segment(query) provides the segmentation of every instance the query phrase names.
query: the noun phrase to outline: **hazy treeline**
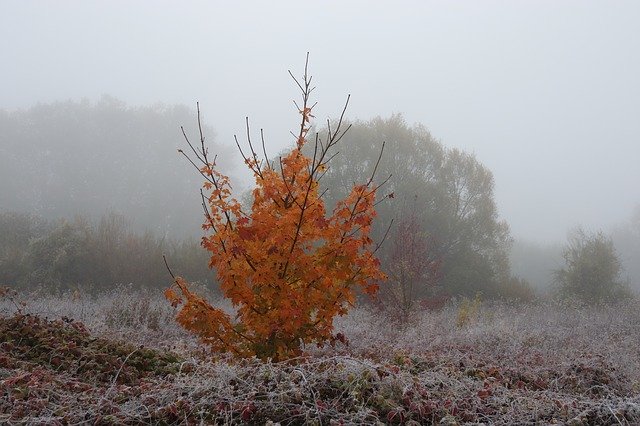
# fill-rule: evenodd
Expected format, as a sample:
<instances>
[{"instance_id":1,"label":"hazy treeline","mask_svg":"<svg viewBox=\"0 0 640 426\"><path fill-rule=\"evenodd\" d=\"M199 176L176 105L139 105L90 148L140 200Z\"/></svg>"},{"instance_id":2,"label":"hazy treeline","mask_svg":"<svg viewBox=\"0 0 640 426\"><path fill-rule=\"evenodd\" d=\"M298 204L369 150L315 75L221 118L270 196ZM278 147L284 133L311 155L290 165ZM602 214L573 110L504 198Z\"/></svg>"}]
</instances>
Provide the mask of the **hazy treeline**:
<instances>
[{"instance_id":1,"label":"hazy treeline","mask_svg":"<svg viewBox=\"0 0 640 426\"><path fill-rule=\"evenodd\" d=\"M0 243L0 284L105 287L128 282L143 286L165 285L168 277L161 256L165 252L176 272L194 281L213 282L214 273L208 270L206 253L198 245L203 217L200 196L201 178L175 149L186 148L179 126L197 143L198 133L195 110L180 106L129 107L112 98L104 97L99 102L60 102L17 111L0 111ZM500 218L494 198L494 175L471 154L445 146L420 125L409 126L400 115L355 122L333 153L337 153L320 182L328 210L354 186L369 179L383 142L387 143L375 177L379 183L391 176L379 193L393 195L379 204L372 237L380 242L392 220L396 222L378 253L385 271L398 271L398 251L405 243L397 229L409 227L419 236L420 258L409 260L426 265L417 276L411 278L410 288L415 299L454 295L512 298L529 300L557 284L557 272L566 264L562 243L545 246L513 240L507 223ZM640 209L628 222L611 231L611 246L620 257L622 276L640 284ZM223 173L229 174L237 164L234 150L215 143L213 129L205 125L203 131ZM313 156L313 140L306 147Z\"/></svg>"},{"instance_id":2,"label":"hazy treeline","mask_svg":"<svg viewBox=\"0 0 640 426\"><path fill-rule=\"evenodd\" d=\"M163 260L163 255L167 257L172 269L189 280L215 287L214 276L208 268L208 255L195 238L181 241L158 236L149 231L141 233L134 232L125 217L109 213L96 222L80 216L70 220L63 219L48 221L37 216L20 213L0 213L0 285L8 285L18 288L34 288L39 287L49 290L79 290L93 292L102 292L120 284L132 284L138 287L159 289L167 286L172 280Z\"/></svg>"},{"instance_id":3,"label":"hazy treeline","mask_svg":"<svg viewBox=\"0 0 640 426\"><path fill-rule=\"evenodd\" d=\"M473 295L480 292L483 297L531 300L538 294L564 295L572 284L563 281L562 277L588 275L601 282L594 284L585 279L569 292L578 292L580 286L601 286L613 296L621 293L614 289L640 283L640 209L632 219L609 234L599 232L589 233L571 232L567 241L541 246L523 241L514 241L507 223L501 219L494 199L494 181L492 173L470 153L447 147L433 137L427 129L420 125L409 126L400 114L387 118L377 118L367 121L355 121L341 141L328 171L321 181L321 186L327 190L325 198L330 206L346 195L354 183L366 182L373 170L384 141L384 152L377 167L377 181L384 184L380 195L391 193L394 197L379 203L374 231L375 238L380 241L392 219L396 221L396 227L409 217L417 221L416 232L422 234L429 248L424 256L412 260L428 264L439 261L441 268L438 280L416 277L418 282L410 286L416 293L415 297L428 296L436 291L451 295ZM399 234L392 228L387 242L379 252L386 270L390 270ZM600 294L592 288L582 295L588 299ZM312 155L313 146L307 146L308 154Z\"/></svg>"},{"instance_id":4,"label":"hazy treeline","mask_svg":"<svg viewBox=\"0 0 640 426\"><path fill-rule=\"evenodd\" d=\"M510 260L514 273L530 282L538 291L542 292L550 290L557 284L554 272L562 268L566 262L563 256L563 251L570 242L572 235L578 230L572 230L569 234L566 242L542 244L519 240L514 241L510 254ZM640 291L640 206L630 216L629 220L616 226L608 232L604 232L604 236L610 239L614 250L621 266L620 276L627 281L630 287L636 291Z\"/></svg>"},{"instance_id":5,"label":"hazy treeline","mask_svg":"<svg viewBox=\"0 0 640 426\"><path fill-rule=\"evenodd\" d=\"M129 107L114 98L103 97L99 102L64 102L38 105L26 110L0 112L0 211L28 212L47 218L71 218L79 214L92 218L98 218L109 210L121 213L131 220L133 228L141 232L148 229L161 236L181 237L198 235L203 216L198 189L202 180L176 151L186 146L179 126L184 126L188 135L198 136L196 116L194 110L181 106L169 106ZM226 172L234 169L235 151L214 143L214 131L206 126L207 142L214 153L219 155L221 169Z\"/></svg>"}]
</instances>

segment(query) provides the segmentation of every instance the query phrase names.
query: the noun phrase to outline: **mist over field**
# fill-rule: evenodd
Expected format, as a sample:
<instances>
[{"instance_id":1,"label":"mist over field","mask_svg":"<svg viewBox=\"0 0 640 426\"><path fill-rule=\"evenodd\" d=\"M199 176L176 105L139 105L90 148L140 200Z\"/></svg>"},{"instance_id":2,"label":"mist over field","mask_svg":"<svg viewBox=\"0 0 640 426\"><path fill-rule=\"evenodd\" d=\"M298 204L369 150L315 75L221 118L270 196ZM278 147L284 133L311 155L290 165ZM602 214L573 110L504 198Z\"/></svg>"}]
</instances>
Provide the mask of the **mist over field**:
<instances>
[{"instance_id":1,"label":"mist over field","mask_svg":"<svg viewBox=\"0 0 640 426\"><path fill-rule=\"evenodd\" d=\"M0 424L406 424L640 424L638 344L640 316L640 3L633 1L465 1L173 2L4 0L0 7Z\"/></svg>"},{"instance_id":2,"label":"mist over field","mask_svg":"<svg viewBox=\"0 0 640 426\"><path fill-rule=\"evenodd\" d=\"M321 5L302 5L287 1L274 4L230 5L217 2L163 3L150 7L144 3L57 2L5 1L0 7L3 65L0 71L0 109L27 109L39 103L87 99L95 102L105 93L133 106L182 104L192 108L200 100L206 122L215 130L217 143L233 146L232 135L244 133L244 117L249 116L256 130L264 127L269 151L274 154L290 144L297 117L291 102L296 92L286 70L300 68L306 51L311 52L312 73L315 78L318 122L337 115L348 92L353 96L347 116L362 119L402 112L408 123L423 123L443 144L472 152L494 173L499 214L507 220L515 237L543 243L563 241L568 230L580 223L590 229L608 229L629 219L640 200L638 157L640 90L636 77L640 72L638 25L640 6L634 1L498 2L411 2L393 7L384 2L325 2ZM160 152L182 146L177 128L167 143L155 147Z\"/></svg>"},{"instance_id":3,"label":"mist over field","mask_svg":"<svg viewBox=\"0 0 640 426\"><path fill-rule=\"evenodd\" d=\"M516 249L560 247L572 229L581 226L592 232L612 233L626 271L637 282L638 243L621 241L637 234L640 170L636 163L640 155L640 87L635 76L640 74L639 4L628 0L607 4L595 1L541 2L411 2L393 7L383 2L323 3L322 7L286 2L240 6L211 2L157 5L66 1L53 3L7 1L0 5L3 65L0 71L0 154L0 210L32 213L49 218L85 215L94 220L109 212L121 213L137 229L177 238L198 236L202 218L198 192L199 180L175 149L186 147L179 128L183 124L195 139L195 104L200 101L207 139L220 156L218 165L233 177L238 195L250 188L251 180L236 152L233 134L244 140L245 117L249 117L255 140L264 128L267 152L273 157L292 145L297 116L292 100L297 90L286 70L301 70L306 51L311 53L311 72L314 77L317 126L337 117L348 94L352 94L346 118L353 121L401 114L408 125L423 124L437 142L473 154L493 174L496 214L508 224ZM558 268L563 262L557 254L544 271L532 271L516 258L515 271L538 286L548 285L549 265ZM339 150L346 154L355 149L345 143Z\"/></svg>"}]
</instances>

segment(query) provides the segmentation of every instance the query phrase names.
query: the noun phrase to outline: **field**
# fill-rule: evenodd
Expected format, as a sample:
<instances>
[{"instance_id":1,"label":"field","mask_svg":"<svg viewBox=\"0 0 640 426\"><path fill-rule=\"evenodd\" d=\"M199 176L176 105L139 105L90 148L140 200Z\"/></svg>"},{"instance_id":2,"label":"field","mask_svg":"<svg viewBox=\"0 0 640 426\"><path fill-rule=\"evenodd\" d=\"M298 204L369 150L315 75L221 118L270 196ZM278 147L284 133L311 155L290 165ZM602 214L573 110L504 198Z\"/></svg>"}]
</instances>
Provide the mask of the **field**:
<instances>
[{"instance_id":1,"label":"field","mask_svg":"<svg viewBox=\"0 0 640 426\"><path fill-rule=\"evenodd\" d=\"M359 307L336 322L336 331L346 334L349 344L306 348L305 356L290 362L266 363L255 360L236 361L208 352L174 323L172 307L156 293L141 293L125 287L95 298L77 294L50 296L38 292L0 300L0 423L5 424L159 424L475 424L640 424L640 302L630 301L614 306L587 307L576 303L550 302L528 305L450 303L441 310L417 312L408 325L399 326L378 311Z\"/></svg>"}]
</instances>

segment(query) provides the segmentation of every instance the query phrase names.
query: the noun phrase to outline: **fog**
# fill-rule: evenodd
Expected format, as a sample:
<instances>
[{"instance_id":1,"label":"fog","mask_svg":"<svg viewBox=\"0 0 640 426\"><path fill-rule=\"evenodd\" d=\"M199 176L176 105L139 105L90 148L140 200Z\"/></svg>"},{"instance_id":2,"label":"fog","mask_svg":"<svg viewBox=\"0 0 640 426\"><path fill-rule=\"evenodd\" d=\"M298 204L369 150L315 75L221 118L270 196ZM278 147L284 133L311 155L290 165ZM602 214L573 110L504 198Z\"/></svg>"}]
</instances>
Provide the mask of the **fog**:
<instances>
[{"instance_id":1,"label":"fog","mask_svg":"<svg viewBox=\"0 0 640 426\"><path fill-rule=\"evenodd\" d=\"M206 123L215 131L218 144L233 144L233 133L243 134L246 115L257 129L264 128L269 152L276 153L288 145L298 117L291 101L298 94L286 70L301 71L308 50L318 103L315 114L319 121L338 115L347 94L352 94L347 116L355 120L402 113L408 123L423 123L442 144L472 152L494 173L496 199L501 217L509 223L513 237L542 243L563 241L569 229L579 224L589 229L611 229L629 219L640 200L640 82L640 3L633 1L577 1L400 2L394 4L380 1L322 2L189 2L3 1L0 5L0 109L11 111L63 100L97 100L106 93L131 106L183 104L193 108L199 100ZM176 127L174 145L156 147L173 151L183 145Z\"/></svg>"}]
</instances>

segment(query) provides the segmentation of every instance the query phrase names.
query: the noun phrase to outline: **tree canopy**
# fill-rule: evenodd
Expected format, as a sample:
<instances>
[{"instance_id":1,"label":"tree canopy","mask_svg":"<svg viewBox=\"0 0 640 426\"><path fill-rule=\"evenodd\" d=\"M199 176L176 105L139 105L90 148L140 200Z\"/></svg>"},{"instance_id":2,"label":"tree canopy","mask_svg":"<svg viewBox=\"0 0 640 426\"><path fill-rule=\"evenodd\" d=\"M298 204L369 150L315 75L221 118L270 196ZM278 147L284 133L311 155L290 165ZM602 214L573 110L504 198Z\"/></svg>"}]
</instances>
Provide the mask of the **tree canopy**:
<instances>
[{"instance_id":1,"label":"tree canopy","mask_svg":"<svg viewBox=\"0 0 640 426\"><path fill-rule=\"evenodd\" d=\"M471 295L481 291L486 297L508 296L511 285L515 285L510 273L508 252L511 241L508 225L500 219L494 199L494 182L492 173L472 155L458 149L445 147L422 125L409 126L400 114L386 118L377 118L367 121L355 121L343 139L340 150L320 183L327 190L326 197L328 206L345 196L349 187L366 177L376 161L382 142L386 143L384 155L378 167L378 180L382 181L391 175L385 188L394 198L378 205L378 217L375 222L373 234L379 241L394 217L408 216L409 210L415 210L420 226L430 238L430 256L442 260L441 286L449 293ZM383 264L391 262L389 248L393 244L386 244L382 250Z\"/></svg>"},{"instance_id":2,"label":"tree canopy","mask_svg":"<svg viewBox=\"0 0 640 426\"><path fill-rule=\"evenodd\" d=\"M577 228L569 236L568 241L563 250L563 255L565 262L565 266L555 272L556 284L561 295L567 297L574 296L589 302L597 302L621 298L628 293L627 283L622 280L622 266L616 252L612 239L601 232L590 234L586 232L581 228Z\"/></svg>"}]
</instances>

